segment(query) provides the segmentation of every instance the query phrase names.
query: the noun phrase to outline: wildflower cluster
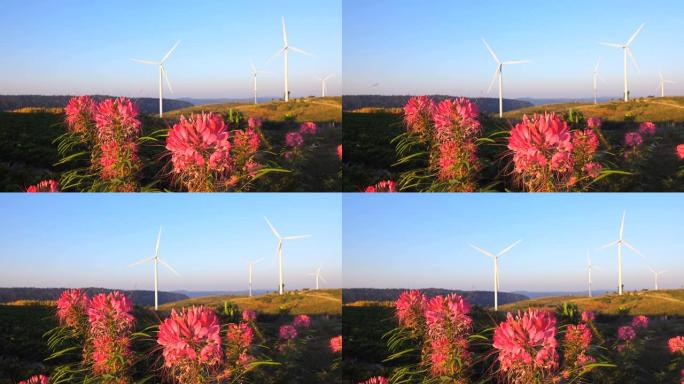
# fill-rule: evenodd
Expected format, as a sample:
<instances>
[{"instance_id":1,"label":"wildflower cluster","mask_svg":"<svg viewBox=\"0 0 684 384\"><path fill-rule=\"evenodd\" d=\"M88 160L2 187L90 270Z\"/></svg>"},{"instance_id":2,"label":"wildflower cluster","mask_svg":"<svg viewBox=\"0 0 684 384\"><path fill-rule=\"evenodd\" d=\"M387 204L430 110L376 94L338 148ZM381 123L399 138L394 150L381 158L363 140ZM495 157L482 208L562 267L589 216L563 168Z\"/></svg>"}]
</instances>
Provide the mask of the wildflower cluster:
<instances>
[{"instance_id":1,"label":"wildflower cluster","mask_svg":"<svg viewBox=\"0 0 684 384\"><path fill-rule=\"evenodd\" d=\"M374 185L366 187L365 191L363 191L369 193L384 192L397 192L396 186L396 182L395 182L391 180L386 180L378 182Z\"/></svg>"},{"instance_id":2,"label":"wildflower cluster","mask_svg":"<svg viewBox=\"0 0 684 384\"><path fill-rule=\"evenodd\" d=\"M42 192L58 192L59 186L58 182L52 179L44 180L34 185L29 186L25 191L31 193Z\"/></svg>"}]
</instances>

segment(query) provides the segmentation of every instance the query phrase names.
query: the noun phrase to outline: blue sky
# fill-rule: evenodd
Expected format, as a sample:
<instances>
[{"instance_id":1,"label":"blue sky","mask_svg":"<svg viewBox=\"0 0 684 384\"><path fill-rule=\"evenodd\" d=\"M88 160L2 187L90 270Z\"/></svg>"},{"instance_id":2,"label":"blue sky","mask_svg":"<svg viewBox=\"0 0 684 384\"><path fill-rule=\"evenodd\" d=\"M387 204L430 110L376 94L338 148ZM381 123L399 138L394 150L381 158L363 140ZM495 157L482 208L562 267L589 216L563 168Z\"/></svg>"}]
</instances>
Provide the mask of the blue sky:
<instances>
[{"instance_id":1,"label":"blue sky","mask_svg":"<svg viewBox=\"0 0 684 384\"><path fill-rule=\"evenodd\" d=\"M344 94L446 94L476 97L485 95L496 65L481 41L485 37L501 60L533 60L531 64L504 67L504 95L508 97L590 97L592 93L592 69L601 56L600 73L607 83L599 83L599 96L617 97L622 95L623 59L621 50L599 45L599 41L624 44L642 23L647 24L631 46L641 69L639 73L630 62L629 69L632 96L654 95L658 80L658 72L662 71L666 77L679 83L666 87L666 93L684 94L684 73L680 70L684 57L684 25L681 21L684 3L678 0L633 1L607 0L568 0L466 1L438 0L430 1L408 0L345 0L343 10L343 40ZM498 96L498 90L494 87L489 95Z\"/></svg>"},{"instance_id":2,"label":"blue sky","mask_svg":"<svg viewBox=\"0 0 684 384\"><path fill-rule=\"evenodd\" d=\"M598 251L598 247L617 239L622 211L626 210L624 238L645 254L646 261L628 250L623 251L623 273L625 289L653 288L653 277L646 266L650 264L656 270L669 270L660 279L660 288L678 288L684 286L684 265L681 260L684 253L684 222L681 214L684 210L684 194L609 194L594 193L590 194L343 194L343 261L344 287L439 288L492 290L493 261L468 247L471 242L495 254L518 239L523 241L500 259L500 282L502 290L552 291L561 290L581 291L586 289L586 251L591 251L594 266L601 269L593 272L594 289L617 289L617 252L615 248Z\"/></svg>"},{"instance_id":3,"label":"blue sky","mask_svg":"<svg viewBox=\"0 0 684 384\"><path fill-rule=\"evenodd\" d=\"M281 96L283 92L283 57L266 62L282 46L281 15L286 17L289 44L314 54L316 58L290 53L290 89L293 96L320 95L320 82L314 77L329 74L335 75L328 83L328 94L339 94L341 90L341 0L305 0L291 1L269 0L233 1L129 0L107 1L66 0L3 0L0 17L0 94L75 94L90 93L135 96L157 96L158 80L156 68L131 62L130 58L159 61L177 40L183 41L165 65L175 93L166 95L172 97L251 97L250 57L259 69L271 72L259 78L259 93L263 96Z\"/></svg>"},{"instance_id":4,"label":"blue sky","mask_svg":"<svg viewBox=\"0 0 684 384\"><path fill-rule=\"evenodd\" d=\"M254 288L276 290L277 286L276 240L263 218L266 214L283 236L311 234L311 238L284 243L285 277L286 289L312 287L315 279L309 275L320 265L330 287L341 287L341 198L339 194L249 194L0 194L0 286L76 287L89 286L124 289L153 289L153 265L147 264L128 269L128 264L153 255L158 228L164 226L159 255L181 273L179 278L160 266L160 290L247 290L247 259L264 258L254 269Z\"/></svg>"}]
</instances>

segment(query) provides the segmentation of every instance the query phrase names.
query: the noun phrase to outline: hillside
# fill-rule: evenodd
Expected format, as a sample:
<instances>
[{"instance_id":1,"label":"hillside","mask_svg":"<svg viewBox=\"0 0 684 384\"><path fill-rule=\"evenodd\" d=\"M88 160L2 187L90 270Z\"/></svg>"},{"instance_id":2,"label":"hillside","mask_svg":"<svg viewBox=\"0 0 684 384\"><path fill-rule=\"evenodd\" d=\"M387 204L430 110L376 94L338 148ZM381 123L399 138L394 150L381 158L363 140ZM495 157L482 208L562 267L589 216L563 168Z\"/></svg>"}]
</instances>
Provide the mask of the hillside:
<instances>
[{"instance_id":1,"label":"hillside","mask_svg":"<svg viewBox=\"0 0 684 384\"><path fill-rule=\"evenodd\" d=\"M35 95L0 95L0 111L10 111L28 108L58 108L62 110L72 96L66 95L51 96ZM157 114L159 110L159 102L158 98L131 98L139 108L142 113ZM181 108L192 106L192 104L186 101L170 99L164 99L163 104L164 111L170 111ZM99 101L106 98L111 98L114 96L92 95L93 99Z\"/></svg>"},{"instance_id":2,"label":"hillside","mask_svg":"<svg viewBox=\"0 0 684 384\"><path fill-rule=\"evenodd\" d=\"M586 117L600 117L606 120L613 121L624 121L626 116L630 115L634 117L637 122L649 121L656 122L679 122L684 121L684 97L666 97L664 98L644 98L634 99L627 103L620 101L613 101L594 105L593 103L566 103L539 105L510 111L504 113L504 117L510 119L520 119L525 114L529 114L548 112L562 113L571 108L578 110Z\"/></svg>"},{"instance_id":3,"label":"hillside","mask_svg":"<svg viewBox=\"0 0 684 384\"><path fill-rule=\"evenodd\" d=\"M367 302L371 301L380 302L386 302L395 301L405 289L387 289L365 288L345 288L342 294L344 304L350 304L356 302ZM485 307L493 306L493 292L489 291L468 291L452 290L433 288L419 289L428 297L433 297L439 295L446 295L451 293L455 293L461 295L473 304ZM499 292L498 297L499 303L512 303L528 299L528 297L520 294L503 292Z\"/></svg>"},{"instance_id":4,"label":"hillside","mask_svg":"<svg viewBox=\"0 0 684 384\"><path fill-rule=\"evenodd\" d=\"M172 308L178 308L195 305L201 305L213 307L222 307L225 301L238 305L241 310L254 310L260 313L271 314L277 314L284 311L292 315L300 314L317 315L341 315L342 289L324 289L315 291L307 290L286 292L283 296L273 293L251 297L245 296L212 296L183 300L163 305L158 309L169 312Z\"/></svg>"},{"instance_id":5,"label":"hillside","mask_svg":"<svg viewBox=\"0 0 684 384\"><path fill-rule=\"evenodd\" d=\"M0 303L7 303L20 300L25 301L55 301L66 288L44 288L22 287L20 288L0 288ZM123 293L130 297L136 305L149 306L154 304L154 291L135 290L127 291L122 290ZM179 293L159 291L158 298L160 304L173 302L188 299L188 296ZM96 294L101 293L105 293L113 291L109 289L88 287L81 289L91 297Z\"/></svg>"},{"instance_id":6,"label":"hillside","mask_svg":"<svg viewBox=\"0 0 684 384\"><path fill-rule=\"evenodd\" d=\"M412 95L394 95L390 96L382 95L346 95L342 97L343 110L348 111L352 111L367 108L381 108L385 109L390 108L399 108L403 107ZM498 98L469 98L475 102L483 113L489 113L498 112ZM503 99L503 111L507 111L534 106L532 102L512 99ZM436 95L430 95L430 97L437 101L447 98L454 98L458 96Z\"/></svg>"},{"instance_id":7,"label":"hillside","mask_svg":"<svg viewBox=\"0 0 684 384\"><path fill-rule=\"evenodd\" d=\"M257 117L271 121L282 121L288 119L292 119L299 123L307 121L322 122L336 122L338 123L342 121L342 101L340 97L315 98L314 97L295 99L287 103L282 101L275 101L256 104L234 103L208 104L188 107L173 111L164 117L176 118L182 114L187 115L192 113L209 112L216 112L227 113L229 109L237 110L247 117Z\"/></svg>"},{"instance_id":8,"label":"hillside","mask_svg":"<svg viewBox=\"0 0 684 384\"><path fill-rule=\"evenodd\" d=\"M574 303L582 310L588 310L606 314L617 314L622 310L628 311L629 315L671 315L684 316L684 290L673 290L626 292L623 296L611 294L591 298L572 296L564 296L541 298L517 302L501 306L499 310L510 311L532 307L553 309L557 305L564 302Z\"/></svg>"}]
</instances>

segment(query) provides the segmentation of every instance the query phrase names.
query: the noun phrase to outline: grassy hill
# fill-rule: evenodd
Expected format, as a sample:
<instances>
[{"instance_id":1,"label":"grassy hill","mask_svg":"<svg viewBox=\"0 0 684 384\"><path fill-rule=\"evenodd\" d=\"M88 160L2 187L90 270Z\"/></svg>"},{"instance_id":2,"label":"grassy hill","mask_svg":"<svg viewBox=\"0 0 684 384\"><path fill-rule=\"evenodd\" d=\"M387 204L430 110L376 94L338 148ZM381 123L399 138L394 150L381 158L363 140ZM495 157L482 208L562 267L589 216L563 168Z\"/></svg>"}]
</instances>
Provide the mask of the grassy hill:
<instances>
[{"instance_id":1,"label":"grassy hill","mask_svg":"<svg viewBox=\"0 0 684 384\"><path fill-rule=\"evenodd\" d=\"M173 111L164 116L171 118L176 118L182 114L187 115L192 113L209 112L227 112L230 108L239 111L244 115L248 117L258 117L266 120L275 121L282 121L290 118L297 122L313 121L316 122L336 122L338 123L342 121L342 97L335 97L315 98L311 97L291 100L290 102L276 101L254 104L234 103L212 104L201 105L184 108Z\"/></svg>"},{"instance_id":2,"label":"grassy hill","mask_svg":"<svg viewBox=\"0 0 684 384\"><path fill-rule=\"evenodd\" d=\"M552 309L557 305L564 302L574 303L582 310L589 310L601 313L614 315L626 310L631 315L646 315L650 316L667 315L684 316L684 290L677 290L644 291L632 292L626 292L622 297L615 294L604 295L592 298L587 297L567 296L549 297L526 300L500 306L500 311L511 311L533 307Z\"/></svg>"},{"instance_id":3,"label":"grassy hill","mask_svg":"<svg viewBox=\"0 0 684 384\"><path fill-rule=\"evenodd\" d=\"M342 289L324 289L315 291L307 290L286 292L283 296L275 293L250 297L246 296L212 296L188 299L166 304L159 307L160 310L169 311L173 308L180 308L195 305L201 305L213 307L222 306L225 301L235 304L242 310L255 310L260 313L269 314L278 314L284 312L294 315L300 314L317 315L341 315L342 309Z\"/></svg>"},{"instance_id":4,"label":"grassy hill","mask_svg":"<svg viewBox=\"0 0 684 384\"><path fill-rule=\"evenodd\" d=\"M677 122L684 121L684 97L666 97L664 98L642 98L634 99L626 103L622 101L613 101L605 103L594 104L580 103L569 103L549 104L523 108L510 111L504 113L504 117L510 119L520 119L525 114L529 114L548 112L564 113L571 108L575 109L583 113L585 117L600 117L606 120L613 121L624 121L626 115L632 115L637 122L649 121L658 122Z\"/></svg>"}]
</instances>

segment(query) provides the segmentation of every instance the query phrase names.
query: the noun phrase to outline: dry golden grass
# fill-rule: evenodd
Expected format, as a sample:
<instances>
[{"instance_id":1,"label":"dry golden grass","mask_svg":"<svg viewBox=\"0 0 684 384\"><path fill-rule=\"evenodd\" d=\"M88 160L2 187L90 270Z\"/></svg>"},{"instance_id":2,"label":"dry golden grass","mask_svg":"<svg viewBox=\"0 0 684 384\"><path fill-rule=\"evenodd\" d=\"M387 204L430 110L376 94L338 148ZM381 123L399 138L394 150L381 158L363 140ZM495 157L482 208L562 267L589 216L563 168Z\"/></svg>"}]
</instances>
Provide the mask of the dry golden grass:
<instances>
[{"instance_id":1,"label":"dry golden grass","mask_svg":"<svg viewBox=\"0 0 684 384\"><path fill-rule=\"evenodd\" d=\"M0 303L0 305L11 306L37 306L35 305L42 306L54 306L56 305L56 301L50 300L18 300L14 301L5 303Z\"/></svg>"},{"instance_id":2,"label":"dry golden grass","mask_svg":"<svg viewBox=\"0 0 684 384\"><path fill-rule=\"evenodd\" d=\"M626 115L634 116L635 120L638 122L650 121L655 122L677 122L684 121L684 97L667 97L663 98L642 98L634 99L629 102L615 101L597 104L575 103L548 104L524 108L511 111L504 113L504 117L510 119L521 119L524 114L530 115L536 113L551 112L562 113L567 112L571 108L579 111L586 117L600 117L606 120L615 121L623 121Z\"/></svg>"},{"instance_id":3,"label":"dry golden grass","mask_svg":"<svg viewBox=\"0 0 684 384\"><path fill-rule=\"evenodd\" d=\"M33 107L25 107L17 109L16 109L9 112L20 113L46 113L59 114L64 113L64 109L62 108L53 108Z\"/></svg>"},{"instance_id":4,"label":"dry golden grass","mask_svg":"<svg viewBox=\"0 0 684 384\"><path fill-rule=\"evenodd\" d=\"M566 296L531 299L501 306L501 310L508 311L523 310L532 307L536 308L553 309L559 304L566 302L575 304L582 310L588 310L608 314L616 314L623 310L628 310L630 315L669 315L684 316L684 290L663 290L659 291L649 291L627 292L622 296L615 294L608 294L592 298L575 296Z\"/></svg>"},{"instance_id":5,"label":"dry golden grass","mask_svg":"<svg viewBox=\"0 0 684 384\"><path fill-rule=\"evenodd\" d=\"M180 308L194 305L215 306L222 306L225 301L235 304L242 310L254 310L260 313L271 314L277 314L284 311L294 315L298 314L319 315L340 315L342 306L341 295L341 289L324 289L315 291L309 290L286 292L283 296L274 293L250 297L244 296L212 296L196 298L161 305L158 309L167 311L173 308Z\"/></svg>"},{"instance_id":6,"label":"dry golden grass","mask_svg":"<svg viewBox=\"0 0 684 384\"><path fill-rule=\"evenodd\" d=\"M172 111L167 113L164 117L177 118L182 114L187 116L192 113L209 112L214 112L227 113L229 109L240 111L245 117L257 117L271 121L282 121L289 117L298 122L313 121L318 123L323 122L341 122L342 118L342 102L341 97L329 97L319 98L306 98L294 99L287 103L280 101L265 102L258 104L233 103L217 104L209 104L190 107Z\"/></svg>"}]
</instances>

